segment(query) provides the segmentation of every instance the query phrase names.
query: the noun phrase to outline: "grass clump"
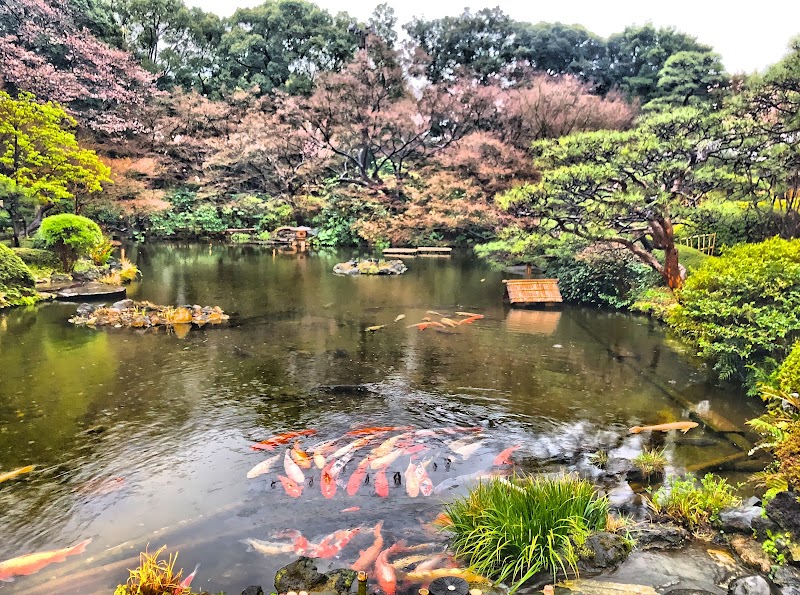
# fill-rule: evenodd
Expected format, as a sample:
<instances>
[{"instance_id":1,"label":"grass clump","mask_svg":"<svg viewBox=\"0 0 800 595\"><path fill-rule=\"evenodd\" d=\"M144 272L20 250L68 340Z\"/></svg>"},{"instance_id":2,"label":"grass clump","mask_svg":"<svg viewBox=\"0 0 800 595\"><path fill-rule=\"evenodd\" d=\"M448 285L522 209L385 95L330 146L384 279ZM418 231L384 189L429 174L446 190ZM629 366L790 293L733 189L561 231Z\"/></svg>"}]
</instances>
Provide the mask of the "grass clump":
<instances>
[{"instance_id":1,"label":"grass clump","mask_svg":"<svg viewBox=\"0 0 800 595\"><path fill-rule=\"evenodd\" d=\"M651 507L655 512L664 514L694 530L702 528L717 520L722 509L739 504L740 500L735 494L736 488L730 484L724 479L708 473L698 482L691 474L684 478L673 477L668 483L658 489L652 496L649 501Z\"/></svg>"},{"instance_id":2,"label":"grass clump","mask_svg":"<svg viewBox=\"0 0 800 595\"><path fill-rule=\"evenodd\" d=\"M599 450L589 456L589 460L591 464L601 469L605 469L606 466L609 460L609 453L605 450Z\"/></svg>"},{"instance_id":3,"label":"grass clump","mask_svg":"<svg viewBox=\"0 0 800 595\"><path fill-rule=\"evenodd\" d=\"M140 276L140 271L137 266L127 259L123 257L120 261L121 268L112 272L104 276L99 280L103 283L116 286L129 284L135 280Z\"/></svg>"},{"instance_id":4,"label":"grass clump","mask_svg":"<svg viewBox=\"0 0 800 595\"><path fill-rule=\"evenodd\" d=\"M644 478L649 478L654 475L663 475L668 461L665 455L665 449L645 449L630 462L638 469Z\"/></svg>"},{"instance_id":5,"label":"grass clump","mask_svg":"<svg viewBox=\"0 0 800 595\"><path fill-rule=\"evenodd\" d=\"M500 581L512 581L511 593L515 592L523 583L539 573L549 573L554 577L560 572L576 571L579 549L591 532L605 529L609 506L607 499L598 495L590 483L571 475L551 477L500 478L481 483L466 496L446 506L446 514L452 523L444 528L453 534L452 546L457 556L468 562L473 572Z\"/></svg>"},{"instance_id":6,"label":"grass clump","mask_svg":"<svg viewBox=\"0 0 800 595\"><path fill-rule=\"evenodd\" d=\"M178 553L168 555L165 559L161 557L167 546L163 546L151 554L146 550L140 554L138 567L129 571L130 575L125 585L118 585L114 595L161 595L190 594L190 589L181 587L183 576L183 570L175 571Z\"/></svg>"}]
</instances>

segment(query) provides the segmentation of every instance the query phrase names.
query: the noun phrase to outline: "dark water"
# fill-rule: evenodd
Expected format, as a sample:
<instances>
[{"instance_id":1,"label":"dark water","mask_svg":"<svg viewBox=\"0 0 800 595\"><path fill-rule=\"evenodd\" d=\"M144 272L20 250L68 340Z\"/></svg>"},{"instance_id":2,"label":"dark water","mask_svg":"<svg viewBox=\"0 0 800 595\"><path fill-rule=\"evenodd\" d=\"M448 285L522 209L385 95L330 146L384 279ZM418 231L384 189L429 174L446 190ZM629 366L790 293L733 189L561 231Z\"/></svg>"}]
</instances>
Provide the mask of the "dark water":
<instances>
[{"instance_id":1,"label":"dark water","mask_svg":"<svg viewBox=\"0 0 800 595\"><path fill-rule=\"evenodd\" d=\"M313 540L337 530L384 521L386 545L403 538L410 543L442 540L421 528L441 511L441 502L459 491L413 499L391 481L389 498L377 497L371 483L349 498L341 486L333 500L322 498L318 481L295 500L273 483L276 474L246 480L246 471L273 453L252 452L249 444L283 431L312 428L319 433L303 442L306 447L363 425L407 425L419 428L483 426L484 448L464 462L446 449L426 453L433 484L491 467L494 456L509 445L523 445L513 457L524 470L586 469L586 455L601 447L632 455L642 446L642 436L627 436L627 427L682 419L688 413L673 396L721 415L739 427L757 412L756 403L707 383L705 371L688 357L686 349L644 318L568 307L561 312L511 311L502 304L502 275L469 258L410 260L410 271L400 278L338 278L329 273L335 262L349 255L283 256L268 249L199 245L142 247L132 251L145 279L131 288L130 297L165 304L219 305L233 316L230 326L192 331L184 340L164 332L76 328L67 322L76 305L55 304L0 313L0 472L35 463L35 473L0 485L0 560L42 549L61 548L92 536L87 553L4 586L5 593L109 593L147 543L180 551L179 567L202 566L193 587L235 593L251 583L271 589L275 570L292 559L292 554L264 557L238 541L249 536L269 540L272 532L296 528ZM728 441L700 426L687 436L714 440L712 445L683 444L671 434L666 443L668 458L676 470L738 452ZM454 310L484 313L487 318L449 332L408 328L432 310L455 318ZM335 563L349 565L372 540L367 534L356 538ZM356 457L340 476L346 482L361 457ZM390 472L406 470L408 456L391 465ZM387 327L367 334L365 327L383 324ZM364 385L359 389L329 388L338 385ZM358 512L339 512L358 505Z\"/></svg>"}]
</instances>

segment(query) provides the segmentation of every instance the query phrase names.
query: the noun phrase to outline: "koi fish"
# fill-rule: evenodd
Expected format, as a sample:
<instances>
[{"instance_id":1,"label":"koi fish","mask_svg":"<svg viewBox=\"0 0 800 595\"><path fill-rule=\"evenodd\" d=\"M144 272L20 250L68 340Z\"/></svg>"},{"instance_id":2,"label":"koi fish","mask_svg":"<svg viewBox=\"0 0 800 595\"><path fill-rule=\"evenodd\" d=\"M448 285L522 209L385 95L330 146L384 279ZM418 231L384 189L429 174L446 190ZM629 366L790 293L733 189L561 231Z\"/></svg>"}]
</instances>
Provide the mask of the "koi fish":
<instances>
[{"instance_id":1,"label":"koi fish","mask_svg":"<svg viewBox=\"0 0 800 595\"><path fill-rule=\"evenodd\" d=\"M284 469L288 477L298 484L302 484L305 480L305 476L300 468L292 459L290 455L291 448L286 450L284 457Z\"/></svg>"},{"instance_id":2,"label":"koi fish","mask_svg":"<svg viewBox=\"0 0 800 595\"><path fill-rule=\"evenodd\" d=\"M325 467L326 461L325 454L331 447L334 444L340 439L338 438L330 440L321 443L315 446L313 452L313 461L317 468L321 469Z\"/></svg>"},{"instance_id":3,"label":"koi fish","mask_svg":"<svg viewBox=\"0 0 800 595\"><path fill-rule=\"evenodd\" d=\"M253 467L247 474L247 478L251 479L263 474L269 473L272 468L277 461L281 456L278 454L262 462Z\"/></svg>"},{"instance_id":4,"label":"koi fish","mask_svg":"<svg viewBox=\"0 0 800 595\"><path fill-rule=\"evenodd\" d=\"M430 310L429 310L425 313L438 316L442 316L442 314L436 311Z\"/></svg>"},{"instance_id":5,"label":"koi fish","mask_svg":"<svg viewBox=\"0 0 800 595\"><path fill-rule=\"evenodd\" d=\"M431 462L431 458L423 462L416 462L414 471L413 472L414 480L418 486L419 492L423 494L423 496L429 496L433 491L433 485L426 471L426 467Z\"/></svg>"},{"instance_id":6,"label":"koi fish","mask_svg":"<svg viewBox=\"0 0 800 595\"><path fill-rule=\"evenodd\" d=\"M463 319L458 322L459 325L467 324L471 324L478 320L482 319L485 317L481 315L477 315L479 316L474 316L466 318Z\"/></svg>"},{"instance_id":7,"label":"koi fish","mask_svg":"<svg viewBox=\"0 0 800 595\"><path fill-rule=\"evenodd\" d=\"M349 496L354 496L358 491L363 483L364 478L367 472L371 458L369 455L359 463L357 468L353 473L350 478L347 485L347 492Z\"/></svg>"},{"instance_id":8,"label":"koi fish","mask_svg":"<svg viewBox=\"0 0 800 595\"><path fill-rule=\"evenodd\" d=\"M286 432L257 443L251 446L252 449L257 450L272 450L277 446L287 444L296 438L303 436L308 436L316 434L316 430L311 429Z\"/></svg>"},{"instance_id":9,"label":"koi fish","mask_svg":"<svg viewBox=\"0 0 800 595\"><path fill-rule=\"evenodd\" d=\"M417 483L414 471L415 471L416 467L414 459L412 457L404 473L406 486L406 492L410 497L415 498L419 495L419 484Z\"/></svg>"},{"instance_id":10,"label":"koi fish","mask_svg":"<svg viewBox=\"0 0 800 595\"><path fill-rule=\"evenodd\" d=\"M332 454L332 458L338 458L352 451L357 450L369 444L373 440L373 436L364 436L340 448Z\"/></svg>"},{"instance_id":11,"label":"koi fish","mask_svg":"<svg viewBox=\"0 0 800 595\"><path fill-rule=\"evenodd\" d=\"M413 582L426 582L438 578L449 576L457 576L469 582L484 582L486 579L466 569L458 568L439 568L434 570L424 571L413 571L406 574L405 578Z\"/></svg>"},{"instance_id":12,"label":"koi fish","mask_svg":"<svg viewBox=\"0 0 800 595\"><path fill-rule=\"evenodd\" d=\"M415 554L417 555L408 556L395 561L390 564L396 569L403 569L408 567L416 563L428 560L429 556L426 554Z\"/></svg>"},{"instance_id":13,"label":"koi fish","mask_svg":"<svg viewBox=\"0 0 800 595\"><path fill-rule=\"evenodd\" d=\"M389 493L389 488L388 481L386 475L387 468L383 467L377 474L374 482L375 488L376 493L381 497L388 497Z\"/></svg>"},{"instance_id":14,"label":"koi fish","mask_svg":"<svg viewBox=\"0 0 800 595\"><path fill-rule=\"evenodd\" d=\"M629 429L629 433L633 434L637 434L643 431L658 431L667 432L671 430L679 430L685 433L698 426L698 423L684 421L648 426L635 426Z\"/></svg>"},{"instance_id":15,"label":"koi fish","mask_svg":"<svg viewBox=\"0 0 800 595\"><path fill-rule=\"evenodd\" d=\"M424 477L419 483L419 489L421 494L426 497L430 496L433 492L434 488L432 481L426 472Z\"/></svg>"},{"instance_id":16,"label":"koi fish","mask_svg":"<svg viewBox=\"0 0 800 595\"><path fill-rule=\"evenodd\" d=\"M373 530L373 534L375 538L373 544L365 550L361 550L358 558L351 567L352 570L365 572L371 567L382 550L384 543L381 531L383 525L383 521L379 521L375 526Z\"/></svg>"},{"instance_id":17,"label":"koi fish","mask_svg":"<svg viewBox=\"0 0 800 595\"><path fill-rule=\"evenodd\" d=\"M274 555L293 552L293 548L292 544L269 542L253 538L240 539L240 542L248 545L248 551L256 551L264 555Z\"/></svg>"},{"instance_id":18,"label":"koi fish","mask_svg":"<svg viewBox=\"0 0 800 595\"><path fill-rule=\"evenodd\" d=\"M449 318L444 317L440 319L443 324L453 328L457 327L460 324Z\"/></svg>"},{"instance_id":19,"label":"koi fish","mask_svg":"<svg viewBox=\"0 0 800 595\"><path fill-rule=\"evenodd\" d=\"M494 460L493 463L494 466L513 464L513 462L510 458L511 454L515 451L522 447L520 445L515 445L504 450L497 455Z\"/></svg>"},{"instance_id":20,"label":"koi fish","mask_svg":"<svg viewBox=\"0 0 800 595\"><path fill-rule=\"evenodd\" d=\"M372 326L365 328L365 332L374 332L381 329L385 327L387 325L374 325L376 326Z\"/></svg>"},{"instance_id":21,"label":"koi fish","mask_svg":"<svg viewBox=\"0 0 800 595\"><path fill-rule=\"evenodd\" d=\"M26 474L31 472L35 469L35 465L29 465L1 474L0 475L0 483L13 479L23 474Z\"/></svg>"},{"instance_id":22,"label":"koi fish","mask_svg":"<svg viewBox=\"0 0 800 595\"><path fill-rule=\"evenodd\" d=\"M484 441L479 441L474 443L462 446L450 450L458 454L465 460L472 456L476 452L482 448Z\"/></svg>"},{"instance_id":23,"label":"koi fish","mask_svg":"<svg viewBox=\"0 0 800 595\"><path fill-rule=\"evenodd\" d=\"M466 317L472 317L470 318L479 317L483 318L483 315L467 312L459 311L454 313L457 314L455 315Z\"/></svg>"},{"instance_id":24,"label":"koi fish","mask_svg":"<svg viewBox=\"0 0 800 595\"><path fill-rule=\"evenodd\" d=\"M339 530L325 537L314 550L314 557L323 558L329 558L335 556L362 530L361 526L356 528L347 530Z\"/></svg>"},{"instance_id":25,"label":"koi fish","mask_svg":"<svg viewBox=\"0 0 800 595\"><path fill-rule=\"evenodd\" d=\"M300 497L302 493L303 487L302 483L298 483L287 477L282 475L278 475L278 479L280 480L283 487L286 493L290 496L294 498Z\"/></svg>"},{"instance_id":26,"label":"koi fish","mask_svg":"<svg viewBox=\"0 0 800 595\"><path fill-rule=\"evenodd\" d=\"M87 546L91 543L92 539L89 538L71 547L25 555L10 559L0 563L0 581L12 582L15 576L27 576L35 573L53 563L62 562L69 556L78 555L84 553Z\"/></svg>"},{"instance_id":27,"label":"koi fish","mask_svg":"<svg viewBox=\"0 0 800 595\"><path fill-rule=\"evenodd\" d=\"M198 571L200 564L198 563L195 567L191 574L188 575L179 585L175 590L174 595L182 595L183 591L189 588Z\"/></svg>"},{"instance_id":28,"label":"koi fish","mask_svg":"<svg viewBox=\"0 0 800 595\"><path fill-rule=\"evenodd\" d=\"M427 316L420 319L424 322L430 322L431 320L431 318Z\"/></svg>"},{"instance_id":29,"label":"koi fish","mask_svg":"<svg viewBox=\"0 0 800 595\"><path fill-rule=\"evenodd\" d=\"M404 542L401 541L382 551L377 557L375 563L375 571L377 575L378 582L381 589L385 595L395 595L397 582L395 569L388 563L388 557L396 551L404 546Z\"/></svg>"},{"instance_id":30,"label":"koi fish","mask_svg":"<svg viewBox=\"0 0 800 595\"><path fill-rule=\"evenodd\" d=\"M351 507L344 509L343 509L339 512L343 513L356 512L361 510L361 507L356 506L352 507Z\"/></svg>"},{"instance_id":31,"label":"koi fish","mask_svg":"<svg viewBox=\"0 0 800 595\"><path fill-rule=\"evenodd\" d=\"M456 565L455 561L451 555L444 553L432 557L422 562L415 567L414 572L419 573L429 572L441 568L454 568Z\"/></svg>"},{"instance_id":32,"label":"koi fish","mask_svg":"<svg viewBox=\"0 0 800 595\"><path fill-rule=\"evenodd\" d=\"M296 441L293 447L290 451L290 455L293 461L300 467L304 469L309 469L311 466L311 457L299 447L299 441Z\"/></svg>"},{"instance_id":33,"label":"koi fish","mask_svg":"<svg viewBox=\"0 0 800 595\"><path fill-rule=\"evenodd\" d=\"M403 314L399 314L394 320L395 324L396 323L406 318L407 317Z\"/></svg>"},{"instance_id":34,"label":"koi fish","mask_svg":"<svg viewBox=\"0 0 800 595\"><path fill-rule=\"evenodd\" d=\"M371 461L370 466L373 470L387 467L405 453L404 448L396 448L395 450L384 456L376 458Z\"/></svg>"},{"instance_id":35,"label":"koi fish","mask_svg":"<svg viewBox=\"0 0 800 595\"><path fill-rule=\"evenodd\" d=\"M335 476L331 474L331 470L335 462L336 461L331 461L321 472L321 491L324 497L329 499L334 497L337 490Z\"/></svg>"},{"instance_id":36,"label":"koi fish","mask_svg":"<svg viewBox=\"0 0 800 595\"><path fill-rule=\"evenodd\" d=\"M330 468L329 473L333 478L337 478L349 462L354 457L355 453L351 451L351 453L333 462Z\"/></svg>"},{"instance_id":37,"label":"koi fish","mask_svg":"<svg viewBox=\"0 0 800 595\"><path fill-rule=\"evenodd\" d=\"M291 550L297 555L305 555L311 551L315 546L309 543L308 539L303 536L298 530L288 530L272 534L275 537L286 537L292 539Z\"/></svg>"},{"instance_id":38,"label":"koi fish","mask_svg":"<svg viewBox=\"0 0 800 595\"><path fill-rule=\"evenodd\" d=\"M468 483L482 479L487 479L504 476L502 471L491 471L481 470L471 474L467 474L447 479L435 486L433 493L440 494L447 490L452 489L466 483Z\"/></svg>"},{"instance_id":39,"label":"koi fish","mask_svg":"<svg viewBox=\"0 0 800 595\"><path fill-rule=\"evenodd\" d=\"M344 434L347 436L362 436L376 434L381 434L395 431L408 430L413 429L409 426L383 426L379 427L371 427L352 430Z\"/></svg>"},{"instance_id":40,"label":"koi fish","mask_svg":"<svg viewBox=\"0 0 800 595\"><path fill-rule=\"evenodd\" d=\"M409 438L411 435L410 431L402 434L399 434L384 441L377 447L370 452L376 458L381 458L391 453L399 441Z\"/></svg>"}]
</instances>

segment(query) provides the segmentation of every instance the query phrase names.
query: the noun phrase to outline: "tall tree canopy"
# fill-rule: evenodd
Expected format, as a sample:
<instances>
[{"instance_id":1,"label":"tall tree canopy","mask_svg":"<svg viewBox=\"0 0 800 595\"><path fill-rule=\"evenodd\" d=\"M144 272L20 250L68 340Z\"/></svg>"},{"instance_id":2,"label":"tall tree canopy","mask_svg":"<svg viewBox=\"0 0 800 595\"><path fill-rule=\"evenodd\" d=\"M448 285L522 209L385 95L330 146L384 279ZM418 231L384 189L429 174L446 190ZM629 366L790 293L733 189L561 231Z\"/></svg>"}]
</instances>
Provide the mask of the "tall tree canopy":
<instances>
[{"instance_id":1,"label":"tall tree canopy","mask_svg":"<svg viewBox=\"0 0 800 595\"><path fill-rule=\"evenodd\" d=\"M728 78L718 54L711 52L681 51L674 54L668 58L659 73L657 85L658 97L647 104L645 108L655 108L694 105L710 102L714 96L721 98L720 90L728 84Z\"/></svg>"}]
</instances>

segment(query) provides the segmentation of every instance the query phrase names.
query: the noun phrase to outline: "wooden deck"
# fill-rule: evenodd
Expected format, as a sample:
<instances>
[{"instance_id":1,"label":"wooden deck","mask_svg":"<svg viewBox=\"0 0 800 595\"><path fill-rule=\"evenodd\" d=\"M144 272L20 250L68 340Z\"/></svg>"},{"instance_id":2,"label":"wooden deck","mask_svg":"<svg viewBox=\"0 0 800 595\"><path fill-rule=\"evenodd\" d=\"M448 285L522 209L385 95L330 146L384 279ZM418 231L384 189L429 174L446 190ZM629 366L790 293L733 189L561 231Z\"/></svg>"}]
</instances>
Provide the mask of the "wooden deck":
<instances>
[{"instance_id":1,"label":"wooden deck","mask_svg":"<svg viewBox=\"0 0 800 595\"><path fill-rule=\"evenodd\" d=\"M559 291L557 279L519 279L515 280L503 280L505 286L505 298L513 305L544 305L562 303L563 299Z\"/></svg>"},{"instance_id":2,"label":"wooden deck","mask_svg":"<svg viewBox=\"0 0 800 595\"><path fill-rule=\"evenodd\" d=\"M400 257L405 256L450 256L453 248L447 247L403 247L399 248L387 248L382 251L385 256L396 256Z\"/></svg>"}]
</instances>

